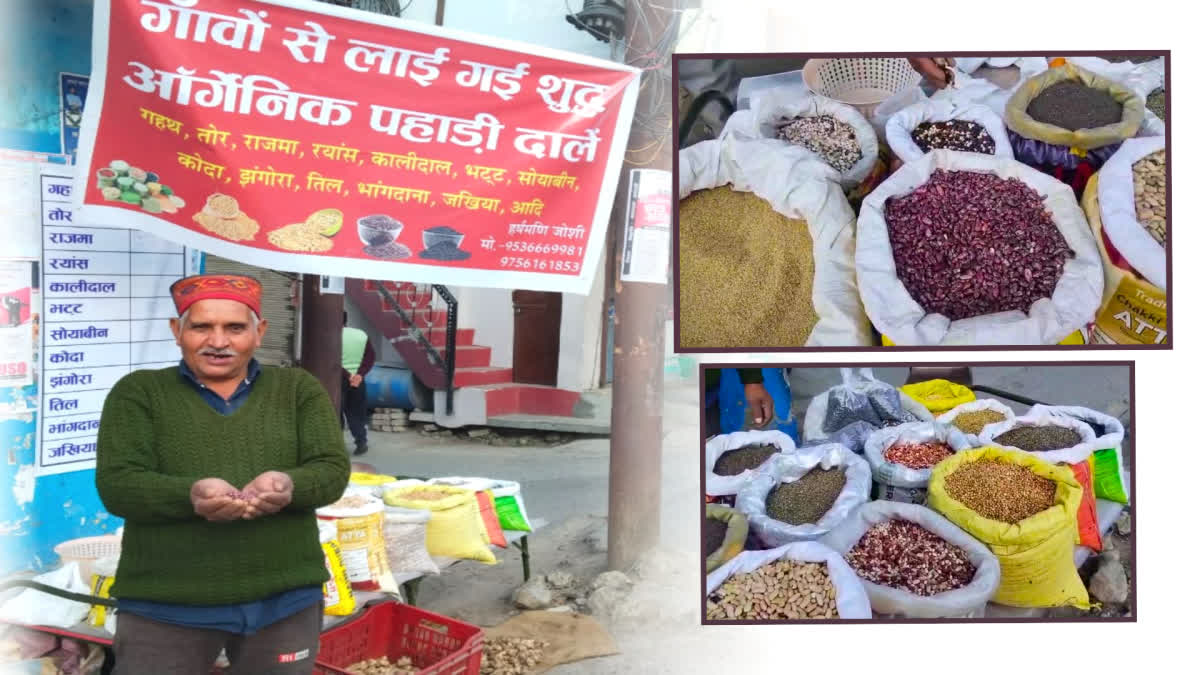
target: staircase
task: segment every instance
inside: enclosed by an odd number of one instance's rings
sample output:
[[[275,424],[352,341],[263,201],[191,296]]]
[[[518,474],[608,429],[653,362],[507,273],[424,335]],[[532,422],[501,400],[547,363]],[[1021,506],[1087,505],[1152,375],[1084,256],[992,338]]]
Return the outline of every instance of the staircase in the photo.
[[[475,344],[476,330],[457,326],[457,300],[443,287],[397,282],[381,282],[346,278],[345,292],[376,330],[388,340],[402,357],[417,379],[434,391],[433,422],[450,429],[465,426],[496,426],[541,428],[554,425],[556,417],[564,430],[570,430],[582,394],[546,386],[514,383],[512,369],[492,366],[492,348]],[[411,417],[418,420],[423,417],[418,413]]]

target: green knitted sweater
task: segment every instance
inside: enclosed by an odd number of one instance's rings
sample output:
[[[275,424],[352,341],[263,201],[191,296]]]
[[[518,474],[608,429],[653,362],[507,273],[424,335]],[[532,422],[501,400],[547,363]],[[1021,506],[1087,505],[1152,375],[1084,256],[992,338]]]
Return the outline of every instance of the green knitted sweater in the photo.
[[[177,365],[166,369],[137,371],[119,380],[106,399],[100,423],[95,481],[107,511],[126,520],[117,577],[111,590],[114,597],[180,604],[219,605],[252,602],[294,588],[322,585],[328,578],[313,511],[338,499],[347,485],[350,467],[340,428],[328,395],[315,377],[300,369],[263,367],[244,405],[230,416],[219,415],[183,378]],[[294,482],[292,503],[279,513],[252,520],[209,522],[194,513],[189,491],[196,480],[211,477],[222,478],[238,490],[269,469],[288,473]]]

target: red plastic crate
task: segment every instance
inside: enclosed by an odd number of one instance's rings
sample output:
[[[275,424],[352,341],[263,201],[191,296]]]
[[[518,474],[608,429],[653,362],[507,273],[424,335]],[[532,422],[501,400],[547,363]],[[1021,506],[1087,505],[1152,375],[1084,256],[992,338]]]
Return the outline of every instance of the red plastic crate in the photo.
[[[315,675],[348,675],[344,668],[364,660],[386,656],[391,661],[407,656],[420,668],[419,675],[478,675],[481,669],[484,635],[480,628],[403,603],[391,602],[373,606],[360,616],[322,634]]]

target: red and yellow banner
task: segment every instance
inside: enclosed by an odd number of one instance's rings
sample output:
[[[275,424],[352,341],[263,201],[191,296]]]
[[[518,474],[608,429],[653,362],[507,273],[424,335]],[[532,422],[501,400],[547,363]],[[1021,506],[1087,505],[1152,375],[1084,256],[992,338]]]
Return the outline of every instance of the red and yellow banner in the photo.
[[[622,65],[302,0],[97,0],[94,23],[95,60],[79,150],[83,220],[141,229],[182,244],[265,267],[298,272],[455,285],[588,292],[600,259],[637,92],[638,71]]]

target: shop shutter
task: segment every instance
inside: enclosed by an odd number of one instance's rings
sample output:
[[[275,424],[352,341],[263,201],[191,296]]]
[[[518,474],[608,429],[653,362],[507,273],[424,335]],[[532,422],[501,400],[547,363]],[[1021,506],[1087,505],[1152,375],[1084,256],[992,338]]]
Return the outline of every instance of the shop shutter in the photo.
[[[263,287],[262,309],[264,317],[269,323],[267,333],[257,354],[259,361],[265,365],[275,365],[292,366],[296,364],[294,356],[297,310],[291,305],[292,282],[298,275],[262,268],[206,254],[205,259],[205,273],[228,274],[251,276],[259,280]]]

